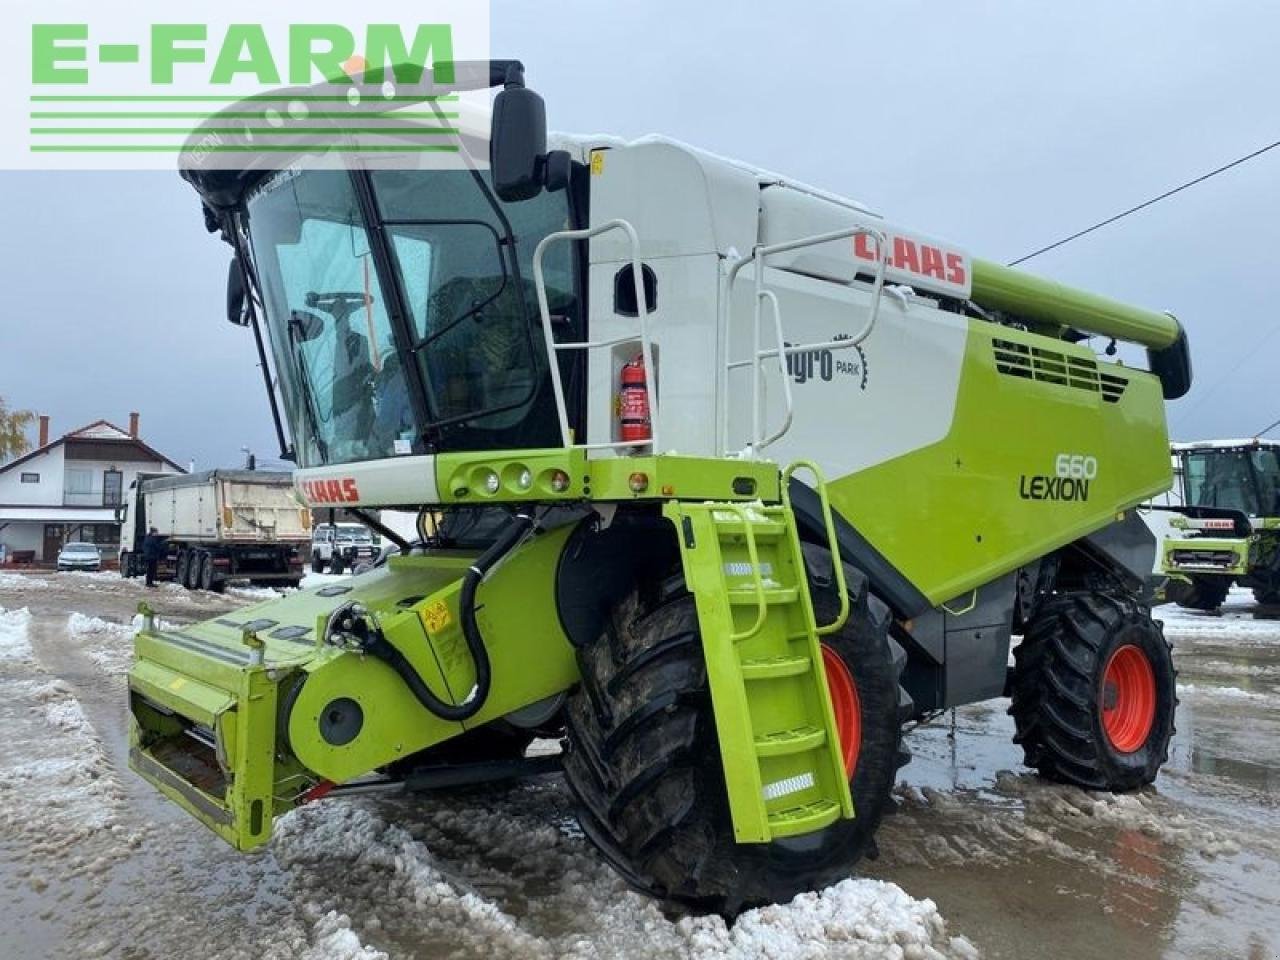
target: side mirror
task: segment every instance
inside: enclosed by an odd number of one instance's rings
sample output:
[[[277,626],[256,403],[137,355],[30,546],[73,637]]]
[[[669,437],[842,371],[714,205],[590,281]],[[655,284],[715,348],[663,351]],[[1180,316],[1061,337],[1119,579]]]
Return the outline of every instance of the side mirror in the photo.
[[[249,326],[249,316],[247,308],[247,300],[242,269],[237,256],[233,256],[229,266],[226,299],[226,310],[227,320],[234,325],[243,326]]]
[[[538,195],[544,186],[543,168],[546,152],[546,127],[545,104],[540,95],[524,86],[523,69],[513,63],[508,69],[503,90],[495,97],[491,123],[490,144],[491,175],[495,191],[501,200],[508,202],[528,200]]]
[[[1193,378],[1191,357],[1185,331],[1179,323],[1177,339],[1170,346],[1160,349],[1147,349],[1150,372],[1156,374],[1162,385],[1162,392],[1165,399],[1177,399],[1186,395],[1190,390]]]

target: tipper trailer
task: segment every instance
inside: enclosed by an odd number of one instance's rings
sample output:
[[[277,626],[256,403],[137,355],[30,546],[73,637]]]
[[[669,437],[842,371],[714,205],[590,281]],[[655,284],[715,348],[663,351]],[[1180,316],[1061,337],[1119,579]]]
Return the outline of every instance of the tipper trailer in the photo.
[[[164,552],[157,571],[161,579],[172,580],[185,587],[220,592],[231,579],[247,579],[259,584],[298,587],[311,544],[311,514],[296,495],[291,473],[219,469],[190,475],[142,475],[131,485],[119,510],[121,525],[119,568],[123,577],[139,577],[145,573],[144,539],[153,527],[165,539]]]
[[[311,505],[418,510],[420,537],[368,573],[172,632],[146,621],[130,680],[133,768],[240,850],[266,844],[274,817],[310,800],[380,785],[451,783],[546,764],[523,754],[535,735],[563,739],[562,766],[585,834],[627,881],[672,906],[730,914],[844,877],[873,844],[905,752],[902,728],[952,706],[1011,694],[1018,743],[1042,775],[1094,789],[1132,789],[1155,778],[1173,730],[1175,692],[1169,647],[1141,596],[1156,544],[1133,508],[1171,486],[1164,404],[1190,388],[1187,340],[1176,319],[1025,275],[892,223],[856,203],[669,140],[546,135],[543,108],[515,61],[492,62],[486,82],[498,87],[488,145],[462,112],[461,157],[489,148],[489,167],[394,169],[352,161],[326,169],[185,170],[203,202],[206,224],[234,247],[229,318],[252,328],[273,370],[266,385],[300,489]],[[1146,346],[1150,370],[1107,361],[1089,347],[1091,334]],[[1023,634],[1012,672],[1006,666],[1013,632]]]

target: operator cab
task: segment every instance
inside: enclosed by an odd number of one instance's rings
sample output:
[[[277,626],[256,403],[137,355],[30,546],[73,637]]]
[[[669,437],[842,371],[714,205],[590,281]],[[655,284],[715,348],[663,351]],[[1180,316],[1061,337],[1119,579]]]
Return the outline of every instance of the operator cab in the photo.
[[[227,293],[230,319],[267,331],[259,343],[265,370],[268,350],[277,379],[267,381],[283,446],[285,420],[292,434],[291,455],[299,467],[309,468],[434,453],[559,447],[562,442],[533,278],[533,250],[546,235],[583,225],[586,217],[585,167],[560,153],[549,159],[535,122],[526,142],[508,143],[505,156],[533,162],[541,179],[531,193],[527,175],[494,152],[493,170],[480,170],[474,157],[491,148],[463,114],[454,139],[462,162],[445,167],[433,159],[385,170],[366,161],[345,163],[335,154],[282,170],[183,171],[205,201],[206,218],[237,250]],[[579,250],[560,243],[549,250],[542,264],[556,336],[580,340],[585,334],[586,312]],[[507,122],[536,119],[542,100],[524,88],[519,64],[495,61],[489,83],[505,82]],[[579,357],[560,359],[572,424],[577,429],[586,373]]]
[[[1250,517],[1280,517],[1280,445],[1251,439],[1246,440],[1178,445],[1174,448],[1181,465],[1184,500],[1188,506],[1237,510]]]

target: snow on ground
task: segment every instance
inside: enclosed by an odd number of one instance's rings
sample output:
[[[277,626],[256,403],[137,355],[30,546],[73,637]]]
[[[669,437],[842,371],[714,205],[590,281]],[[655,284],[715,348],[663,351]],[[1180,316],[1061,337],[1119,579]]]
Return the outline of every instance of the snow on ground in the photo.
[[[278,599],[280,596],[293,592],[292,588],[284,588],[259,587],[247,586],[227,586],[225,591],[228,595],[254,601]]]
[[[719,917],[666,918],[654,902],[629,890],[569,823],[570,799],[561,783],[519,787],[507,792],[386,801],[332,800],[301,808],[278,821],[271,851],[294,880],[293,898],[352,917],[352,944],[374,945],[397,957],[402,938],[449,944],[456,957],[524,958],[671,957],[771,960],[794,957],[893,960],[977,957],[977,952],[965,938],[948,936],[945,922],[932,901],[914,899],[893,883],[865,878],[847,879],[818,893],[803,894],[790,902],[746,912],[731,926]]]
[[[25,574],[6,572],[0,572],[0,590],[37,589],[42,589],[48,586],[47,582],[38,577]]]
[[[128,673],[132,660],[132,639],[142,625],[142,616],[137,614],[129,624],[121,624],[77,612],[73,612],[67,617],[67,631],[81,643],[87,656],[109,676],[118,677]],[[162,618],[157,618],[157,626],[161,629],[174,629],[177,625]]]
[[[31,650],[28,638],[28,629],[31,618],[29,611],[25,608],[7,611],[0,607],[0,660],[25,660],[31,657]]]
[[[38,662],[31,614],[27,610],[7,611],[0,608],[0,721],[6,731],[5,751],[0,752],[0,830],[10,839],[25,838],[45,849],[78,842],[89,832],[114,827],[123,797],[101,742],[66,682],[46,672]],[[105,870],[105,864],[94,862],[93,871]]]
[[[1154,617],[1164,623],[1166,634],[1173,640],[1227,639],[1236,644],[1260,641],[1280,641],[1280,620],[1257,616],[1258,608],[1250,590],[1234,586],[1218,612],[1208,612],[1184,609],[1172,603],[1160,606],[1153,611]]]

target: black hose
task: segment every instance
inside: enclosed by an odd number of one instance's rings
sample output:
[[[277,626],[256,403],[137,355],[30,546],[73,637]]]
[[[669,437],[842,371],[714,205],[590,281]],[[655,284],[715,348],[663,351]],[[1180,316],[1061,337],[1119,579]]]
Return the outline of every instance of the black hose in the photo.
[[[429,689],[407,658],[379,632],[372,633],[365,642],[365,652],[384,661],[397,672],[423,707],[441,719],[452,722],[464,721],[478,713],[486,703],[491,687],[491,666],[484,641],[475,619],[475,593],[486,574],[523,539],[533,524],[532,517],[518,513],[502,530],[495,542],[479,556],[464,576],[459,599],[461,623],[465,640],[475,668],[475,689],[465,702],[455,705],[444,702]]]

